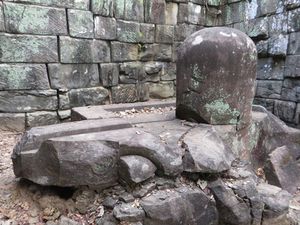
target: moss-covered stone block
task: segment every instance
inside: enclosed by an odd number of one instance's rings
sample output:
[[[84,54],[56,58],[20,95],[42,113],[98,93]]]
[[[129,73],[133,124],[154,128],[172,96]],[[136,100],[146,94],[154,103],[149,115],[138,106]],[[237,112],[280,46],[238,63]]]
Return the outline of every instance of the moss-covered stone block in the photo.
[[[92,12],[79,10],[70,9],[69,11],[68,9],[68,19],[70,36],[84,38],[94,38],[94,20]]]
[[[30,62],[39,63],[43,63],[58,62],[57,37],[43,36],[19,35],[0,34],[0,62],[15,62],[13,63],[21,62],[25,62],[32,63]]]
[[[117,37],[117,23],[115,18],[114,18],[98,16],[96,17],[95,18],[95,38],[98,38],[106,40],[115,40]]]
[[[63,35],[67,34],[67,26],[66,13],[64,9],[37,6],[5,2],[3,5],[5,18],[6,29],[8,32],[17,33],[38,34],[59,35]]]
[[[50,88],[48,80],[46,65],[38,64],[0,64],[0,90],[45,90]]]
[[[60,58],[62,63],[94,63],[109,62],[110,60],[110,48],[107,42],[99,40],[78,39],[67,37],[60,37]]]

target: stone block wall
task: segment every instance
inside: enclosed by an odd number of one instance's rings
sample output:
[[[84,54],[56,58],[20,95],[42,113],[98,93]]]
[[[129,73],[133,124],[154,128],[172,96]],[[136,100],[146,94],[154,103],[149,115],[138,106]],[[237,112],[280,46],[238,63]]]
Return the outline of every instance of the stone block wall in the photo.
[[[151,98],[166,98],[175,96],[176,61],[176,50],[185,37],[205,26],[215,26],[222,20],[217,19],[217,13],[209,14],[211,10],[217,11],[218,1],[192,0],[176,0],[172,1],[158,0],[11,0],[0,0],[0,112],[1,128],[7,128],[20,129],[26,127],[56,123],[69,118],[71,107],[103,104],[145,101]]]
[[[0,0],[0,127],[17,129],[55,123],[69,119],[71,108],[81,106],[142,101],[152,98],[166,98],[175,96],[176,60],[176,50],[187,36],[204,27],[217,26],[231,26],[242,30],[256,41],[259,52],[259,59],[256,103],[263,105],[290,124],[299,124],[300,106],[300,83],[299,79],[300,31],[300,0],[224,0],[57,0]]]
[[[299,126],[300,122],[300,0],[251,0],[253,1],[228,0],[228,4],[224,8],[224,25],[236,28],[248,34],[255,42],[257,46],[259,59],[258,60],[257,85],[255,103],[264,106],[288,124],[294,126]]]

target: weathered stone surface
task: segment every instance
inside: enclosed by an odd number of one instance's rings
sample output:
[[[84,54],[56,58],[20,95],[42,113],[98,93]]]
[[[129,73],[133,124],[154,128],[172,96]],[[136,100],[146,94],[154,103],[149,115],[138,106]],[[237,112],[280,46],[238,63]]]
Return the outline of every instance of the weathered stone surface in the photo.
[[[186,37],[190,36],[191,35],[195,32],[200,29],[198,26],[190,24],[177,24],[175,27],[175,31],[174,40],[177,41],[184,41]]]
[[[138,101],[138,97],[136,87],[134,84],[130,84],[126,85],[121,85],[114,87],[112,87],[112,102],[115,103],[127,103],[134,102]]]
[[[156,25],[156,36],[155,41],[158,43],[173,43],[174,37],[174,26],[170,25]]]
[[[125,0],[125,12],[124,19],[126,20],[135,21],[144,22],[144,0],[137,1],[133,0]],[[118,4],[117,2],[116,4]]]
[[[131,61],[138,60],[138,46],[137,44],[133,44],[117,42],[112,42],[111,44],[112,60],[115,62]]]
[[[300,152],[297,148],[293,147],[282,146],[273,151],[269,156],[270,156],[266,164],[265,170],[266,178],[270,184],[278,186],[291,193],[295,193],[300,185],[300,169],[297,164],[297,160],[300,156]]]
[[[115,207],[113,211],[114,216],[121,221],[135,222],[139,221],[143,221],[143,220],[145,216],[145,212],[141,209],[135,207],[130,204],[123,204],[115,206]]]
[[[284,64],[284,60],[279,59],[267,58],[260,58],[259,60],[258,58],[257,73],[257,79],[266,80],[268,79],[273,80],[283,80],[283,76],[284,72],[287,68],[285,68]]]
[[[77,107],[91,105],[99,105],[104,104],[107,99],[109,94],[108,90],[102,87],[97,87],[93,88],[73,89],[68,92],[68,94],[70,102],[70,107]]]
[[[246,14],[246,3],[241,1],[238,1],[238,2],[228,5],[225,8],[225,12],[223,15],[223,19],[225,23],[225,25],[241,22],[245,20]]]
[[[272,113],[273,113],[274,105],[274,100],[272,99],[256,98],[255,97],[253,104],[262,106]]]
[[[259,19],[255,19],[247,21],[240,23],[234,24],[234,28],[238,29],[245,33],[250,37],[253,38],[267,38],[269,34],[268,25],[268,19],[266,18],[257,18]]]
[[[23,113],[1,113],[0,116],[0,130],[8,131],[23,132],[25,129],[25,114]]]
[[[46,90],[50,88],[47,75],[47,70],[45,65],[37,64],[0,64],[0,90],[16,90],[20,89],[27,90]]]
[[[71,118],[71,110],[58,110],[57,114],[60,120],[67,120]]]
[[[51,82],[51,87],[55,89],[60,89],[64,90],[67,89],[78,88],[91,87],[99,85],[99,79],[98,66],[95,64],[49,64],[48,67],[50,80]]]
[[[155,25],[153,24],[149,24],[141,23],[140,26],[140,36],[139,41],[142,43],[152,43],[154,42],[155,30]]]
[[[299,55],[300,53],[300,32],[294,32],[296,33],[291,33],[289,36],[289,43],[288,50],[288,54],[297,55]]]
[[[183,160],[184,171],[191,172],[216,173],[224,171],[229,169],[234,158],[234,157],[230,149],[226,146],[222,140],[217,134],[213,127],[209,126],[202,126],[198,128],[194,128],[188,132],[186,134],[183,139],[183,146],[182,146],[185,150],[185,154]]]
[[[291,194],[284,190],[275,186],[264,183],[260,183],[259,185],[258,183],[257,189],[264,203],[265,203],[264,218],[268,218],[278,216],[287,213],[289,205],[289,201],[291,200],[292,196]]]
[[[112,40],[116,39],[117,35],[117,26],[116,19],[107,17],[96,16],[98,17],[95,17],[95,37],[98,38],[106,40]]]
[[[280,34],[281,35],[271,37],[268,41],[268,53],[273,56],[286,56],[287,52],[288,44],[288,37],[289,36]]]
[[[41,63],[58,62],[57,38],[55,37],[32,36],[26,35],[18,35],[0,34],[0,53],[1,51],[0,58],[0,62],[14,62],[12,63],[21,62],[29,62]]]
[[[293,32],[300,31],[299,15],[300,9],[298,8],[290,11],[289,10],[288,17],[288,30],[289,32]]]
[[[11,112],[30,112],[40,110],[53,110],[57,109],[57,92],[53,90],[43,90],[39,91],[33,90],[31,91],[4,91],[0,92],[0,99],[1,111],[10,113]]]
[[[108,63],[106,64],[100,64],[100,76],[102,84],[105,87],[109,87],[118,85],[119,81],[119,68],[118,64],[114,63]]]
[[[120,64],[120,83],[127,84],[136,84],[140,81],[144,80],[147,77],[143,68],[143,64],[139,62],[126,62],[128,63],[124,63]]]
[[[287,122],[294,122],[294,118],[296,106],[296,103],[294,102],[289,102],[285,101],[275,100],[274,109],[274,114],[280,118],[281,119]]]
[[[57,113],[54,111],[55,112],[47,111],[38,111],[40,112],[27,113],[26,116],[26,127],[31,127],[49,125],[59,123],[59,121]]]
[[[167,2],[166,7],[165,23],[169,25],[175,25],[177,24],[178,8],[178,4],[170,2]]]
[[[164,24],[165,20],[165,14],[166,4],[165,0],[144,0],[145,8],[145,22],[150,23],[160,24]]]
[[[135,43],[139,42],[140,34],[140,27],[139,23],[126,21],[118,21],[117,24],[117,35],[118,41],[131,43]]]
[[[117,219],[112,215],[112,213],[110,214],[104,214],[101,218],[97,218],[96,221],[95,219],[96,225],[118,225],[119,223]]]
[[[190,2],[187,4],[179,4],[178,21],[180,23],[189,23],[199,25],[205,25],[205,21],[206,15],[205,6],[198,5]]]
[[[167,44],[145,44],[142,48],[140,54],[140,60],[143,61],[171,61],[172,59],[172,46]]]
[[[80,121],[76,122],[59,124],[30,129],[30,130],[25,133],[20,141],[15,147],[13,154],[14,159],[22,152],[30,151],[35,149],[39,149],[42,143],[48,139],[53,138],[73,135],[80,134],[84,134],[92,132],[97,132],[110,130],[128,128],[132,126],[129,123],[121,119],[115,119],[97,120]]]
[[[134,183],[135,184],[142,182],[146,180],[155,175],[156,168],[154,164],[149,160],[143,157],[139,156],[132,155],[130,156],[123,156],[120,158],[119,167],[119,174],[120,178],[130,184]]]
[[[29,178],[39,184],[45,185],[72,186],[88,185],[94,187],[107,187],[116,183],[117,177],[118,144],[113,142],[99,141],[91,141],[87,142],[83,141],[76,141],[68,142],[52,140],[50,139],[42,144],[36,156],[36,166],[40,167],[40,170],[36,171],[36,175]],[[84,150],[85,154],[81,154]]]
[[[148,197],[142,199],[141,204],[146,214],[146,217],[144,221],[144,225],[154,225],[167,224],[171,225],[186,224],[209,224],[214,225],[218,224],[218,213],[215,206],[215,202],[208,197],[200,190],[195,190],[188,188],[184,188],[182,189],[178,189],[174,192],[160,191]]]
[[[49,76],[52,89],[67,89],[80,88],[91,87],[99,85],[99,77],[98,66],[95,64],[48,64]]]
[[[256,93],[256,97],[271,98],[279,99],[280,97],[281,89],[282,85],[282,81],[272,81],[258,80],[257,83]]]
[[[163,65],[161,77],[161,80],[164,81],[176,80],[176,64],[174,63],[167,63],[163,64]]]
[[[7,31],[14,33],[42,34],[57,35],[67,35],[67,28],[66,13],[64,9],[59,9],[28,5],[19,4],[4,2],[4,14],[6,18],[5,22]]]
[[[0,31],[4,31],[5,29],[4,17],[3,10],[3,5],[1,1],[0,6]]]
[[[65,1],[57,0],[7,0],[5,1],[16,2],[20,2],[32,4],[38,4],[47,6],[60,7],[67,8],[71,8],[87,10],[89,9],[89,0],[63,0]]]
[[[285,65],[284,76],[287,77],[300,77],[300,65],[298,63],[300,59],[300,55],[290,55],[286,57]]]
[[[60,52],[61,62],[64,63],[92,63],[109,62],[110,60],[110,51],[108,43],[104,41],[98,40],[90,40],[76,39],[68,37],[60,37]]]
[[[278,10],[279,10],[280,5],[280,1],[278,0],[263,0],[258,2],[258,16],[260,16],[268,14],[272,14],[276,12]]]
[[[150,92],[150,96],[153,98],[166,98],[173,97],[175,95],[174,84],[173,82],[161,82],[159,83],[151,83],[149,84]]]
[[[69,11],[68,9],[68,20],[70,36],[74,37],[89,38],[94,38],[94,22],[93,15],[90,11],[74,10],[70,9]]]
[[[281,100],[289,101],[298,102],[300,101],[300,87],[296,87],[288,88],[283,87],[281,91]]]
[[[185,40],[180,49],[177,64],[177,105],[176,114],[178,118],[213,124],[225,125],[226,124],[236,125],[240,128],[246,125],[250,122],[251,112],[251,105],[254,97],[256,72],[256,61],[257,55],[256,48],[252,40],[243,33],[235,29],[227,28],[207,28],[197,32]],[[238,93],[236,96],[232,93]]]
[[[240,225],[250,225],[251,223],[251,219],[250,210],[248,206],[239,198],[237,198],[232,190],[224,184],[221,180],[217,180],[217,181],[212,182],[208,185],[213,194],[216,201],[216,203],[221,221],[225,224]]]
[[[259,57],[266,57],[268,54],[268,40],[262,40],[256,43],[257,51]]]
[[[112,16],[113,14],[114,1],[112,0],[92,0],[91,3],[92,12],[95,14],[98,14],[104,16]]]
[[[288,16],[287,13],[280,13],[282,14],[277,14],[269,17],[268,19],[269,27],[269,32],[270,36],[272,36],[280,34],[280,33],[285,34],[287,33],[287,20]]]

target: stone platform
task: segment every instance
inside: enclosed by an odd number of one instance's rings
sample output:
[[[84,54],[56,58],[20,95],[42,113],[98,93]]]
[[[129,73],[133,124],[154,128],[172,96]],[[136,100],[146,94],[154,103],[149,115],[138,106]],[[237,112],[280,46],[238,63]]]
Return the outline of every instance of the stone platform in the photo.
[[[72,118],[79,121],[42,127],[33,128],[25,133],[12,154],[15,175],[42,185],[50,185],[66,187],[88,186],[100,190],[113,186],[119,183],[131,190],[138,188],[141,193],[136,195],[141,201],[136,207],[129,203],[113,206],[113,213],[116,221],[136,222],[138,224],[216,224],[284,224],[291,220],[287,217],[289,201],[300,185],[300,172],[298,164],[300,153],[300,131],[288,127],[262,107],[254,106],[250,125],[241,130],[234,125],[212,125],[189,122],[175,118],[175,100],[170,101],[75,108],[72,112]],[[161,179],[163,183],[176,183],[165,189],[153,184],[153,179]],[[184,177],[197,185],[187,185],[179,181]],[[259,176],[253,171],[262,167],[265,174]],[[265,177],[270,184],[265,183]],[[269,184],[280,186],[276,187]]]

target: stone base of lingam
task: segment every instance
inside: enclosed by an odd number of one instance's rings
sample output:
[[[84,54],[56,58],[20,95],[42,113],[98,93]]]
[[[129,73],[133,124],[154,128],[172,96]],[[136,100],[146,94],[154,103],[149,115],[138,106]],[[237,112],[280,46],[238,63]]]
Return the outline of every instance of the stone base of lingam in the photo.
[[[72,117],[75,122],[33,128],[25,133],[20,141],[15,147],[12,156],[15,175],[29,180],[38,184],[65,187],[76,187],[87,186],[98,191],[121,185],[127,191],[117,194],[112,194],[103,201],[106,214],[98,220],[96,224],[195,225],[212,225],[216,224],[245,225],[291,224],[294,220],[289,217],[289,203],[300,184],[299,160],[300,156],[300,131],[288,127],[262,107],[251,105],[254,95],[255,67],[256,59],[254,45],[248,37],[236,30],[225,28],[213,28],[202,30],[188,38],[182,48],[178,63],[176,113],[175,101],[140,103],[72,109]],[[228,58],[238,64],[237,69],[233,65],[227,66]],[[200,55],[192,54],[200,51]],[[189,53],[193,55],[187,60]],[[209,94],[203,96],[205,90]],[[227,81],[234,82],[228,85]]]

